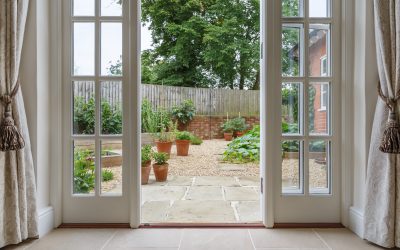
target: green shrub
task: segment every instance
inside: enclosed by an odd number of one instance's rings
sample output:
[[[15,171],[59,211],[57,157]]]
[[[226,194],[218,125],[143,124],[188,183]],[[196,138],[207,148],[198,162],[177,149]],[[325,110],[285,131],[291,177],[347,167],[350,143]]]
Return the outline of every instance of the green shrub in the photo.
[[[87,101],[82,97],[79,96],[74,98],[74,122],[73,129],[75,134],[94,134],[95,130],[95,102],[94,98],[91,98]],[[103,101],[101,104],[102,115],[101,113],[102,131],[103,134],[122,134],[122,110],[120,106],[113,108],[107,101]]]
[[[88,193],[94,189],[95,177],[94,173],[95,169],[95,165],[94,165],[92,152],[88,150],[75,150],[74,155],[74,171],[73,175],[74,175],[73,179],[74,185],[73,189],[74,193]]]
[[[244,131],[248,128],[248,124],[247,126],[245,119],[240,117],[237,117],[231,120],[231,124],[233,128],[233,131],[236,132],[240,132]]]
[[[192,145],[200,145],[204,142],[203,141],[201,138],[197,136],[192,134],[191,138],[190,140]]]
[[[163,109],[155,110],[153,110],[151,103],[146,99],[145,98],[142,102],[141,109],[141,120],[142,132],[145,133],[154,133],[161,132],[162,127],[167,127],[168,125],[171,121],[171,114],[167,111]]]
[[[193,119],[196,110],[192,100],[188,99],[189,100],[185,100],[178,106],[176,106],[172,108],[172,117],[177,120],[182,124],[187,124]]]
[[[310,142],[310,144],[309,151],[312,152],[326,152],[326,142],[322,140],[318,140],[320,141],[314,141]]]
[[[155,161],[156,164],[158,165],[162,165],[167,163],[168,159],[168,154],[164,152],[154,152],[153,157]]]
[[[193,135],[189,132],[187,131],[183,131],[181,132],[177,132],[176,135],[176,139],[179,140],[191,140],[192,136]]]
[[[234,132],[235,128],[233,123],[232,120],[228,120],[226,121],[225,121],[221,127],[223,131],[223,132],[227,133],[231,133]]]
[[[290,123],[290,124],[284,121],[282,121],[282,133],[287,133],[292,134],[297,133],[299,132],[298,125],[297,123]]]
[[[146,145],[141,148],[141,163],[143,164],[148,162],[152,160],[153,151],[151,146],[150,145]]]
[[[251,130],[241,137],[236,138],[232,142],[228,144],[228,148],[224,152],[223,160],[235,163],[255,162],[259,161],[260,155],[260,126],[257,125]]]
[[[104,169],[106,170],[102,170],[102,180],[105,182],[110,181],[114,179],[114,175],[112,171],[110,170]]]

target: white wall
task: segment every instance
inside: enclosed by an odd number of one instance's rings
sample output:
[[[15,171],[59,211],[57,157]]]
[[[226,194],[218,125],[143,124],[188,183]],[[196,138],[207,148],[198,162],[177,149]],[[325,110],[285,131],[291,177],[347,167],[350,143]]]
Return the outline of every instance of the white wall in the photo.
[[[28,15],[21,61],[20,75],[25,104],[32,147],[33,156],[35,167],[37,187],[37,204],[39,216],[39,231],[42,236],[53,227],[53,220],[52,209],[50,205],[50,132],[52,129],[50,125],[50,104],[49,100],[50,94],[50,52],[49,48],[50,44],[49,33],[49,0],[30,0],[29,12]]]
[[[350,210],[350,218],[349,227],[360,236],[363,237],[363,228],[362,230],[364,210],[366,173],[370,140],[372,125],[377,97],[376,87],[378,82],[378,75],[376,61],[374,29],[373,0],[356,0],[355,5],[354,52],[354,80],[353,84],[354,94],[354,100],[353,151],[353,201]]]

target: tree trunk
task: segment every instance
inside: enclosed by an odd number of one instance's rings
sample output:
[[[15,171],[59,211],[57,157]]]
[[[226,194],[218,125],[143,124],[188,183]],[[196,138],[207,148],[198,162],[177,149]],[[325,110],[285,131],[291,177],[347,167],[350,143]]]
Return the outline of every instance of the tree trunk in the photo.
[[[260,88],[260,70],[257,70],[256,77],[254,84],[252,89],[255,90],[259,90]]]

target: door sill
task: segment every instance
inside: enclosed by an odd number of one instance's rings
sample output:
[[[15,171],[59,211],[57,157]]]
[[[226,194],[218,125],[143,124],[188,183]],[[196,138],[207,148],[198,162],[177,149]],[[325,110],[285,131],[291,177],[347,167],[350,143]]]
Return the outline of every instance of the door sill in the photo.
[[[139,228],[265,228],[265,226],[260,222],[258,223],[145,223],[140,225]]]

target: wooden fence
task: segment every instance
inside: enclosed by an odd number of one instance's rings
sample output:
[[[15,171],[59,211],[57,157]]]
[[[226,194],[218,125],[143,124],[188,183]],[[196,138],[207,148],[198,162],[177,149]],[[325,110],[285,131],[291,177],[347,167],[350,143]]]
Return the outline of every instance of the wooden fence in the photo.
[[[229,114],[229,116],[245,115],[259,115],[259,111],[260,99],[258,90],[242,90],[220,89],[197,88],[183,87],[166,86],[146,84],[142,84],[141,91],[142,99],[148,99],[155,109],[163,108],[168,110],[184,101],[188,99],[192,100],[196,108],[196,114],[201,115],[224,115]],[[120,104],[122,96],[122,85],[118,82],[104,82],[101,87],[101,94],[102,100],[106,100],[114,107]],[[75,96],[79,96],[83,97],[87,100],[94,96],[94,82],[77,82],[74,86],[74,90]]]

